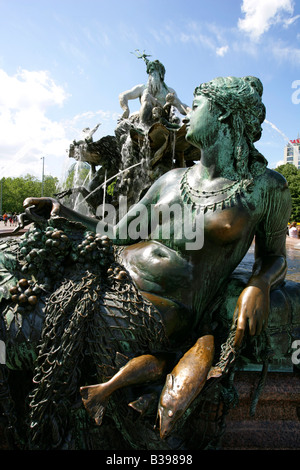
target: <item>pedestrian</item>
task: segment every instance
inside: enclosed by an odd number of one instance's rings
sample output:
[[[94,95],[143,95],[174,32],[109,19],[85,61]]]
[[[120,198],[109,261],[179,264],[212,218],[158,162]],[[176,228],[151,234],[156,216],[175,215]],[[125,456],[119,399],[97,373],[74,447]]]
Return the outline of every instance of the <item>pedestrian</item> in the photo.
[[[7,225],[7,221],[8,217],[6,213],[6,211],[3,215],[3,219],[5,227]]]
[[[290,225],[289,230],[289,236],[292,238],[299,238],[299,229],[297,227],[297,222],[294,222]]]

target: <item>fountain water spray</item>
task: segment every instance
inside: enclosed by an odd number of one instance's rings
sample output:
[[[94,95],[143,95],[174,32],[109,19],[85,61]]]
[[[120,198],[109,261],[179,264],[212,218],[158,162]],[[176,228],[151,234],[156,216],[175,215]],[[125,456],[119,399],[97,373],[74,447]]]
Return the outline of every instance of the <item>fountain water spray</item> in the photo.
[[[114,179],[118,176],[131,169],[142,164],[143,163],[142,161],[140,162],[135,164],[119,172],[113,176],[108,179],[105,179],[105,181],[92,191],[89,193],[88,197],[90,197],[90,196],[101,188],[106,186],[108,182],[112,181]],[[86,201],[87,197],[86,197],[77,205],[79,205]]]
[[[271,126],[272,130],[273,129],[280,134],[283,138],[283,139],[289,143],[290,141],[290,139],[279,129],[278,128],[278,127],[271,122],[267,120],[266,120],[263,122]]]

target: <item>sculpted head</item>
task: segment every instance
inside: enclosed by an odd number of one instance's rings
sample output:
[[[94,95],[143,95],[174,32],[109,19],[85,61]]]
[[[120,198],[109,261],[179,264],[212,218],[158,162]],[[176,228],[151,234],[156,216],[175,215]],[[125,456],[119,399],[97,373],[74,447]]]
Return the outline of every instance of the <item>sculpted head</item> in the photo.
[[[165,69],[164,65],[158,60],[154,60],[156,61],[148,61],[147,66],[147,74],[150,75],[154,72],[157,72],[162,82],[164,81],[165,73]]]
[[[201,95],[206,96],[208,100],[214,103],[225,112],[219,119],[224,120],[231,117],[231,125],[234,126],[237,119],[243,120],[243,129],[240,129],[245,135],[249,141],[254,142],[260,139],[262,130],[261,125],[264,121],[266,112],[265,107],[262,101],[263,85],[259,79],[251,76],[241,78],[233,77],[219,77],[209,82],[202,84],[195,89],[194,96]]]
[[[203,83],[195,89],[194,96],[194,104],[203,97],[208,101],[207,114],[212,114],[208,120],[209,123],[208,130],[211,134],[218,125],[217,121],[226,125],[229,129],[231,134],[234,147],[234,157],[236,160],[236,166],[240,175],[245,178],[263,170],[262,165],[265,168],[267,162],[264,158],[255,148],[253,143],[260,139],[262,131],[261,125],[265,118],[266,111],[262,100],[263,86],[261,82],[258,78],[250,76],[240,78],[234,77],[219,77],[209,82]],[[187,135],[187,140],[192,141],[192,136]]]

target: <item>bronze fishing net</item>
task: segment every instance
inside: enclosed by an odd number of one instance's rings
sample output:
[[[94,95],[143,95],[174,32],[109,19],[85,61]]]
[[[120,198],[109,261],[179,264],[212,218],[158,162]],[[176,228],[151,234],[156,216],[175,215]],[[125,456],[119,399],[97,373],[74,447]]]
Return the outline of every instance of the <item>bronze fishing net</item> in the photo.
[[[101,237],[59,218],[41,227],[36,226],[20,241],[18,249],[14,251],[15,260],[14,277],[20,283],[25,275],[29,283],[26,290],[37,288],[39,302],[32,306],[25,302],[7,300],[2,310],[2,316],[5,320],[6,336],[16,332],[12,342],[15,346],[17,337],[27,344],[33,329],[39,338],[38,345],[31,356],[33,368],[33,387],[27,398],[28,408],[26,417],[28,436],[25,448],[34,449],[46,449],[113,448],[121,445],[125,448],[150,449],[166,449],[183,448],[187,445],[193,448],[205,448],[215,445],[223,431],[226,411],[234,399],[233,387],[225,387],[220,383],[205,390],[189,409],[169,439],[161,441],[155,428],[157,403],[163,383],[154,384],[151,389],[134,387],[116,392],[110,402],[102,426],[96,427],[83,408],[79,391],[80,386],[93,384],[108,380],[132,357],[148,353],[154,354],[171,350],[159,313],[150,302],[144,299],[127,272],[118,260],[118,250],[110,244],[106,237]],[[143,416],[128,406],[129,402],[137,398],[140,393],[157,397]],[[231,347],[224,349],[222,371],[232,359]],[[40,318],[43,312],[43,325],[34,322],[36,317]],[[44,250],[41,257],[35,255],[35,250]],[[15,356],[24,351],[15,347]],[[185,353],[178,347],[178,355]],[[20,295],[26,295],[18,286]],[[11,318],[9,326],[7,318]]]

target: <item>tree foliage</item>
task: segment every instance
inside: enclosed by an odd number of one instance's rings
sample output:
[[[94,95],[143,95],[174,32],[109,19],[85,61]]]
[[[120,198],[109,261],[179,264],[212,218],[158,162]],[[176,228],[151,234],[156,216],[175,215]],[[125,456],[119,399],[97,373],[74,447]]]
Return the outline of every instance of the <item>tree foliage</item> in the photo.
[[[9,213],[23,213],[23,201],[28,197],[42,197],[42,182],[35,177],[28,174],[24,177],[6,178],[2,178],[2,213],[6,212]],[[43,192],[43,196],[48,197],[53,197],[59,180],[55,177],[49,176],[45,176],[44,179]]]
[[[283,175],[286,179],[288,183],[291,194],[292,204],[291,221],[295,221],[300,222],[300,169],[297,169],[293,164],[287,163],[288,164],[281,165],[276,168],[276,171]]]

